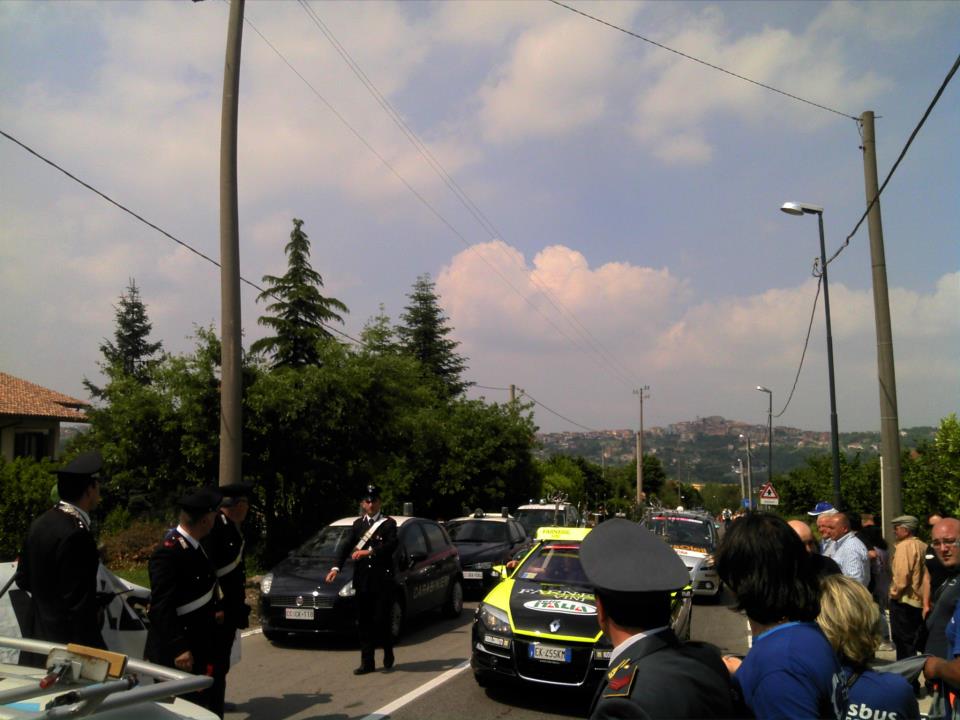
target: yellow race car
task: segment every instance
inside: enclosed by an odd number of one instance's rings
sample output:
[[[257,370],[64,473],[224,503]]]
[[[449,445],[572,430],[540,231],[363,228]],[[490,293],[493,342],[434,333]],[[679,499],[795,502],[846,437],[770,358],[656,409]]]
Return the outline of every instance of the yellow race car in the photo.
[[[522,558],[499,569],[502,579],[481,602],[473,619],[471,667],[481,688],[500,681],[507,681],[593,689],[605,675],[612,647],[609,640],[601,634],[597,621],[594,593],[582,569],[579,557],[580,544],[591,528],[567,527],[542,527],[537,532],[535,544]],[[690,587],[675,593],[672,626],[681,639],[689,638],[692,608]]]

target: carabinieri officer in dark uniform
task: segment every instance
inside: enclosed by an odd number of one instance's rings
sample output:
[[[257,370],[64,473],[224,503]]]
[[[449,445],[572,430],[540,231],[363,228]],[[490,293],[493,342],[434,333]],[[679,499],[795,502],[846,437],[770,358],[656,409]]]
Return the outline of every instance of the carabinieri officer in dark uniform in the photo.
[[[211,488],[200,488],[182,497],[178,503],[180,510],[178,526],[168,532],[149,560],[149,573],[151,585],[150,625],[146,646],[146,656],[150,661],[193,674],[214,676],[217,658],[215,649],[216,629],[223,619],[220,603],[221,594],[213,565],[199,543],[212,529],[221,495]],[[223,694],[217,698],[209,688],[183,697],[206,708],[222,717]]]
[[[241,482],[218,487],[223,496],[211,531],[200,543],[211,559],[223,596],[224,621],[218,626],[216,644],[217,656],[212,693],[220,697],[224,697],[226,676],[230,668],[231,651],[234,643],[240,643],[239,630],[249,628],[250,607],[246,604],[245,543],[242,527],[250,506],[252,487]]]
[[[671,593],[688,585],[689,575],[682,561],[668,545],[649,531],[628,520],[612,518],[591,531],[582,542],[580,553],[583,569],[595,591],[598,622],[614,646],[606,679],[599,689],[591,709],[591,720],[610,718],[730,718],[735,716],[729,675],[717,648],[701,643],[681,643],[671,628]]]
[[[369,484],[361,500],[364,514],[354,522],[349,540],[337,565],[327,574],[326,581],[333,582],[348,557],[354,560],[353,586],[356,592],[358,626],[361,649],[361,664],[353,673],[359,675],[373,672],[375,668],[374,654],[376,646],[381,645],[384,649],[383,665],[387,670],[394,666],[393,640],[390,630],[390,614],[393,602],[395,574],[394,555],[398,544],[396,520],[380,513],[381,503],[379,488]]]
[[[100,557],[90,527],[90,514],[100,502],[99,472],[103,460],[98,452],[87,452],[78,456],[57,472],[58,503],[32,522],[18,566],[16,581],[19,587],[31,594],[32,624],[29,636],[36,639],[60,643],[75,643],[100,648],[106,648],[100,629],[102,623],[98,613],[100,606],[97,600],[97,579]]]

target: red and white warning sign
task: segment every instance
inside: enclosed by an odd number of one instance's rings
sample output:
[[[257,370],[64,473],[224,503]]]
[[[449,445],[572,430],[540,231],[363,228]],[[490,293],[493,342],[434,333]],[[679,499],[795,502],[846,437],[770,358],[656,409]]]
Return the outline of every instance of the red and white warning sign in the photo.
[[[771,483],[765,483],[759,490],[759,494],[760,504],[765,505],[779,505],[779,495]]]

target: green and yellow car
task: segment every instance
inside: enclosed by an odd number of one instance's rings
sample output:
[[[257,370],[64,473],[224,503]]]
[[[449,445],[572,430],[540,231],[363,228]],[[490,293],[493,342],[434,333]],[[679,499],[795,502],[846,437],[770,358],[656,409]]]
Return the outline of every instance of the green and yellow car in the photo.
[[[600,682],[607,668],[612,647],[598,627],[594,594],[582,568],[579,557],[580,544],[591,528],[565,527],[542,527],[537,532],[535,544],[521,559],[500,570],[502,579],[486,596],[477,609],[473,622],[471,666],[478,684],[484,686],[503,681],[592,689]],[[692,608],[690,587],[675,593],[672,626],[681,639],[689,638]]]

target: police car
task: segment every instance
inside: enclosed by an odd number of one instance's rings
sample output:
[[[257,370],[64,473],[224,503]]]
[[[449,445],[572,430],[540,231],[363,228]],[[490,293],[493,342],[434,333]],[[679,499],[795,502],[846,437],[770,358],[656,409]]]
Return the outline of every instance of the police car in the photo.
[[[445,526],[459,553],[465,593],[469,592],[484,593],[499,580],[499,575],[494,577],[492,567],[504,564],[520,552],[529,549],[532,542],[521,525],[504,510],[499,514],[490,514],[478,509],[472,515],[448,521]]]
[[[650,514],[643,523],[645,527],[661,537],[672,546],[687,568],[690,575],[694,595],[715,599],[719,597],[721,582],[715,567],[713,554],[718,542],[718,532],[712,517],[708,514],[694,511],[672,510],[659,510]]]
[[[535,544],[513,569],[504,570],[504,579],[492,589],[479,606],[473,619],[471,665],[476,680],[481,687],[503,681],[592,689],[605,675],[612,647],[598,627],[594,594],[581,566],[579,556],[580,544],[591,528],[563,527],[542,527],[537,532]],[[672,626],[681,639],[689,638],[691,618],[691,599],[688,591],[675,593]]]

